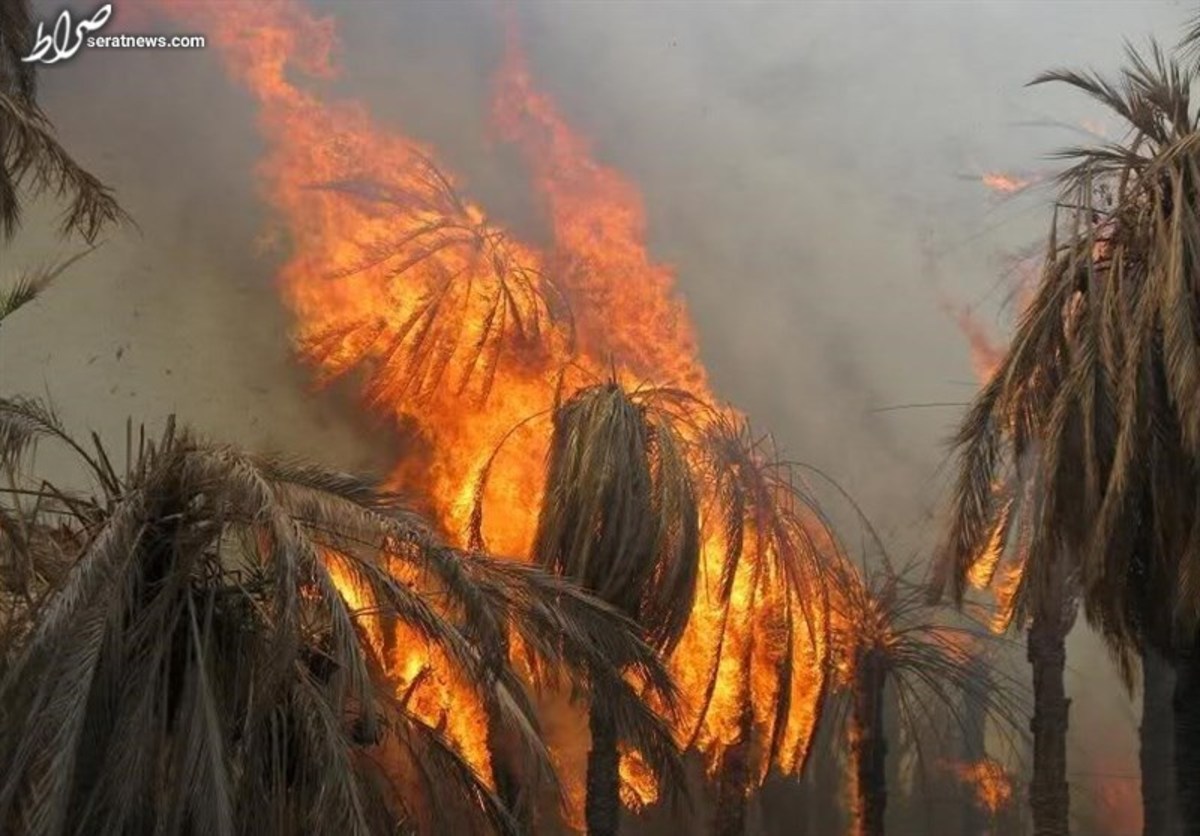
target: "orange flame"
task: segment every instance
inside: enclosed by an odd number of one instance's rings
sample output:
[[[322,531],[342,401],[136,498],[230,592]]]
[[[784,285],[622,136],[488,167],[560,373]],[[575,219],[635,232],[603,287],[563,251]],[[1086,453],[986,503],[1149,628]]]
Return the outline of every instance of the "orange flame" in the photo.
[[[993,191],[1003,194],[1014,194],[1038,182],[1036,177],[1021,177],[1001,172],[987,172],[982,175],[981,180],[985,187]]]
[[[409,431],[416,452],[395,467],[393,482],[420,494],[448,537],[466,544],[478,476],[489,469],[484,506],[504,510],[480,522],[491,551],[520,557],[529,554],[540,502],[547,433],[528,418],[546,414],[557,400],[563,368],[584,382],[615,373],[629,384],[647,381],[684,388],[704,401],[713,402],[690,318],[674,290],[674,272],[650,256],[645,241],[646,214],[636,186],[592,157],[588,141],[569,127],[550,98],[536,88],[511,28],[507,55],[495,79],[494,117],[503,137],[522,151],[545,210],[554,246],[541,249],[520,241],[490,220],[484,208],[458,196],[458,183],[434,164],[434,151],[377,124],[357,101],[328,101],[303,86],[305,77],[331,77],[336,40],[332,18],[318,18],[295,0],[200,5],[182,0],[160,0],[164,7],[204,30],[231,74],[254,98],[268,150],[259,170],[266,198],[279,214],[292,251],[279,276],[281,293],[296,317],[300,346],[321,380],[365,364],[373,376],[367,392],[371,406]],[[739,569],[730,613],[725,617],[709,589],[698,590],[696,609],[671,664],[686,700],[677,736],[684,742],[699,722],[698,744],[713,765],[729,744],[746,687],[754,700],[756,733],[784,739],[780,768],[795,771],[808,747],[824,677],[824,626],[807,618],[780,624],[781,595],[797,595],[778,578],[754,568],[763,556],[749,553]],[[451,738],[481,775],[490,772],[483,707],[432,648],[407,639],[392,643],[397,688],[413,688],[412,703],[431,725],[446,725]],[[774,672],[788,643],[811,650],[793,670],[787,728],[774,730]],[[656,780],[633,751],[622,754],[625,799],[632,804],[652,803],[657,796]],[[703,582],[715,588],[721,565],[719,542],[705,546]],[[575,818],[581,808],[580,763],[567,763],[564,768]],[[717,665],[719,685],[703,718],[704,673]],[[574,326],[563,329],[557,305],[566,300]],[[732,637],[722,648],[716,645],[724,617]]]
[[[984,758],[978,761],[966,763],[952,762],[944,764],[955,776],[964,785],[973,789],[977,806],[994,816],[1009,805],[1012,799],[1013,793],[1011,778],[1001,764],[990,758]]]

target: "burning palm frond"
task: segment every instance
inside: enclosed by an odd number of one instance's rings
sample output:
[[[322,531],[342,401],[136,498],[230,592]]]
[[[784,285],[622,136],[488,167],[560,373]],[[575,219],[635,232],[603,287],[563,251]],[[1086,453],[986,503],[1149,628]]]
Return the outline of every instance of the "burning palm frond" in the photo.
[[[389,671],[388,636],[435,648],[483,699],[487,712],[523,744],[536,779],[554,781],[523,684],[507,662],[509,626],[540,666],[593,691],[662,770],[677,766],[669,735],[618,671],[630,671],[669,702],[672,688],[660,663],[620,615],[567,584],[538,572],[446,548],[391,496],[357,477],[199,443],[169,425],[158,444],[127,438],[127,464],[121,474],[97,439],[90,450],[72,438],[51,410],[31,400],[0,400],[0,453],[11,471],[37,438],[61,440],[81,456],[99,491],[95,497],[40,484],[3,493],[37,498],[69,523],[70,565],[33,610],[30,630],[5,632],[11,661],[0,680],[4,720],[0,727],[0,821],[53,833],[64,820],[95,833],[123,833],[199,821],[214,832],[251,833],[310,829],[367,834],[403,825],[419,832],[512,832],[516,825],[488,781],[411,702],[417,681],[400,691]],[[33,539],[6,503],[1,545],[28,563]]]
[[[569,356],[573,349],[573,328],[569,305],[535,254],[489,223],[478,208],[460,198],[449,179],[426,157],[416,153],[412,174],[397,186],[361,179],[324,183],[319,188],[360,204],[369,217],[382,219],[390,231],[387,237],[362,243],[363,257],[329,276],[333,282],[372,281],[391,288],[392,311],[337,323],[302,340],[302,351],[320,363],[328,378],[369,360],[373,366],[367,397],[377,402],[396,403],[428,397],[447,379],[459,395],[473,389],[481,404],[488,398],[499,363],[536,364],[539,358]]]
[[[1200,509],[1193,501],[1200,493],[1200,322],[1195,301],[1200,290],[1200,141],[1189,93],[1196,76],[1153,45],[1147,57],[1129,50],[1127,67],[1116,81],[1093,74],[1061,70],[1043,74],[1034,83],[1066,82],[1118,114],[1130,128],[1127,141],[1062,151],[1072,165],[1062,174],[1060,206],[1068,222],[1055,219],[1039,286],[1000,365],[975,402],[956,439],[961,458],[950,533],[940,555],[946,582],[960,600],[973,567],[996,548],[1021,550],[1025,567],[1013,599],[1018,618],[1032,611],[1060,572],[1079,582],[1087,616],[1116,650],[1127,677],[1145,641],[1167,648],[1190,642],[1200,621]]]
[[[742,656],[737,665],[743,709],[750,711],[741,735],[754,738],[754,756],[747,766],[752,782],[760,784],[773,764],[786,772],[798,772],[804,764],[812,728],[796,728],[797,717],[808,715],[809,723],[816,723],[825,688],[824,675],[830,654],[828,598],[825,583],[825,560],[838,551],[837,541],[815,501],[798,478],[792,465],[781,460],[770,437],[756,437],[745,420],[732,414],[713,411],[695,447],[698,484],[702,484],[706,550],[704,586],[708,606],[718,613],[711,660],[690,740],[696,746],[719,714],[729,709],[714,707],[724,667],[728,668],[732,654]],[[814,680],[805,699],[817,707],[812,712],[793,713],[795,679]]]

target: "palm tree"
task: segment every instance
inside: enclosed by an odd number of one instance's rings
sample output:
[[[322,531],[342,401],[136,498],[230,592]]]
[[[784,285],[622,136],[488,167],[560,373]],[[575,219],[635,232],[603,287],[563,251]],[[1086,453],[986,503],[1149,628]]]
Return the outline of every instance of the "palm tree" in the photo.
[[[702,486],[705,552],[699,593],[717,629],[701,636],[710,648],[682,647],[673,662],[676,669],[703,664],[701,677],[691,676],[701,695],[689,718],[688,748],[705,753],[717,785],[714,831],[722,836],[739,836],[744,833],[748,798],[774,767],[784,774],[802,773],[824,702],[830,656],[830,622],[824,563],[840,548],[812,493],[795,472],[802,466],[782,461],[771,437],[756,437],[745,420],[731,413],[709,409],[691,455],[696,483]],[[731,715],[737,730],[731,742],[711,733]],[[718,700],[718,688],[730,667],[736,672],[736,688]]]
[[[698,502],[682,441],[670,415],[662,406],[663,393],[652,390],[628,394],[615,382],[582,389],[555,411],[546,485],[533,551],[536,562],[557,574],[573,580],[636,622],[650,643],[665,654],[679,640],[691,612],[699,561]],[[585,816],[589,836],[610,836],[618,831],[620,809],[619,730],[611,705],[593,698],[588,712],[591,741],[587,769]]]
[[[30,630],[10,631],[0,692],[0,819],[7,833],[190,831],[201,828],[217,833],[301,832],[516,832],[512,817],[488,784],[429,720],[419,715],[388,675],[388,642],[400,638],[439,650],[523,745],[536,778],[554,780],[523,685],[507,658],[509,630],[545,677],[563,678],[605,702],[621,734],[634,741],[652,766],[667,772],[678,767],[671,736],[621,672],[670,702],[672,688],[663,667],[624,617],[565,583],[536,570],[444,547],[392,496],[353,476],[202,443],[169,425],[157,444],[127,435],[125,472],[118,472],[97,439],[90,449],[70,435],[51,411],[33,400],[0,399],[0,461],[12,469],[39,438],[60,442],[77,455],[96,486],[94,496],[34,480],[8,489],[2,520],[14,520],[17,498],[31,498],[67,522],[69,562],[48,596],[34,603]],[[28,565],[31,543],[6,524],[0,544]]]
[[[912,734],[932,733],[939,744],[946,735],[937,707],[950,716],[962,738],[982,738],[982,728],[970,727],[994,718],[1006,732],[1016,728],[1020,705],[1014,681],[997,668],[981,668],[977,658],[990,636],[976,625],[950,622],[926,602],[926,586],[908,580],[909,571],[897,571],[885,557],[879,569],[857,568],[847,559],[838,563],[832,596],[835,656],[848,707],[842,711],[838,721],[845,724],[851,775],[852,831],[857,836],[882,836],[885,830],[888,742],[883,718],[887,686],[896,688],[900,722]],[[926,757],[920,744],[916,746],[919,759]]]
[[[1169,662],[1151,648],[1143,650],[1141,670],[1143,685],[1142,691],[1143,705],[1139,730],[1140,750],[1139,755],[1142,790],[1143,814],[1143,832],[1149,836],[1177,836],[1181,833],[1178,812],[1174,768],[1174,739],[1172,695],[1174,687],[1174,673]]]
[[[754,437],[744,419],[676,389],[641,388],[628,392],[614,381],[581,388],[553,412],[553,428],[545,490],[533,552],[540,564],[578,582],[634,619],[688,687],[676,728],[683,747],[704,754],[717,785],[716,831],[737,835],[744,831],[747,798],[775,765],[793,774],[802,769],[824,693],[829,652],[828,610],[821,567],[823,553],[833,547],[833,535],[813,501],[795,480],[792,467],[778,459],[771,439]],[[585,816],[589,833],[615,833],[620,811],[619,746],[603,714],[593,702]],[[490,461],[476,486],[472,541],[481,545],[482,500]],[[736,727],[735,740],[719,739],[712,730],[731,721]],[[732,670],[736,686],[718,693]]]
[[[391,404],[417,402],[447,388],[458,397],[471,394],[480,408],[486,402],[501,367],[542,366],[574,353],[574,328],[569,305],[550,272],[543,268],[541,256],[496,226],[459,194],[449,176],[419,150],[410,148],[411,159],[401,186],[360,178],[319,184],[320,190],[352,202],[369,218],[387,219],[387,238],[365,245],[358,261],[330,273],[329,280],[350,287],[362,281],[389,294],[389,309],[364,317],[330,311],[331,322],[301,337],[301,351],[320,365],[325,381],[363,365],[370,371],[364,393],[370,402]]]
[[[1200,138],[1189,96],[1196,74],[1152,45],[1147,58],[1129,49],[1127,66],[1115,82],[1090,73],[1054,70],[1034,81],[1068,83],[1105,105],[1126,122],[1130,134],[1123,142],[1063,151],[1073,165],[1060,177],[1062,189],[1039,286],[997,371],[979,394],[958,434],[959,468],[950,532],[941,554],[948,583],[960,601],[973,567],[999,553],[1018,553],[1025,567],[1015,588],[1014,608],[1019,617],[1036,616],[1065,584],[1077,582],[1086,617],[1113,648],[1127,680],[1145,647],[1164,654],[1176,666],[1175,718],[1177,785],[1185,831],[1200,828],[1200,709],[1195,694],[1200,673],[1193,647],[1200,616],[1200,539],[1196,539],[1197,454],[1200,450],[1200,361],[1195,296],[1200,278],[1200,229],[1196,191]],[[1059,824],[1037,832],[1066,832]],[[1068,219],[1060,235],[1059,213]]]

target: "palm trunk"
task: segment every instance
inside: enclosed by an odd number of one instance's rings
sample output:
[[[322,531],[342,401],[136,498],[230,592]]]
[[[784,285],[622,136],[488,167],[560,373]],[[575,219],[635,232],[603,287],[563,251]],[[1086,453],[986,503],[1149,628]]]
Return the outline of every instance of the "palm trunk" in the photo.
[[[748,798],[751,785],[751,749],[753,729],[753,709],[747,694],[739,721],[737,742],[723,753],[718,773],[717,802],[714,818],[714,836],[744,836]]]
[[[887,746],[883,721],[884,691],[887,675],[886,659],[881,651],[871,649],[858,655],[856,662],[851,723],[851,748],[853,764],[854,791],[853,832],[856,836],[883,836],[887,796],[886,759]]]
[[[1065,659],[1065,641],[1068,624],[1061,573],[1056,573],[1054,586],[1046,596],[1047,600],[1035,613],[1027,637],[1027,657],[1032,669],[1034,705],[1031,727],[1034,745],[1033,776],[1030,787],[1030,798],[1035,836],[1066,836],[1069,832],[1069,790],[1066,774],[1066,742],[1070,702],[1065,695],[1064,677]]]
[[[1178,657],[1175,669],[1176,679],[1173,698],[1175,775],[1181,831],[1189,836],[1200,833],[1200,653],[1195,649],[1189,649]]]
[[[585,815],[588,836],[615,836],[618,831],[621,806],[619,791],[620,786],[618,741],[615,724],[606,706],[593,704],[589,716],[589,725],[591,736],[591,748],[588,755]]]
[[[833,734],[830,725],[819,724],[815,732],[817,736],[813,744],[814,749],[806,776],[802,779],[810,784],[807,796],[809,803],[807,832],[813,836],[821,836],[845,832],[844,812],[841,801],[845,796],[843,788],[845,773],[835,753],[833,741],[829,739]]]
[[[1143,829],[1144,836],[1177,836],[1181,833],[1175,788],[1174,755],[1175,750],[1172,696],[1174,688],[1174,673],[1169,663],[1154,650],[1147,648],[1143,652],[1143,711],[1140,729],[1140,764],[1142,781]]]

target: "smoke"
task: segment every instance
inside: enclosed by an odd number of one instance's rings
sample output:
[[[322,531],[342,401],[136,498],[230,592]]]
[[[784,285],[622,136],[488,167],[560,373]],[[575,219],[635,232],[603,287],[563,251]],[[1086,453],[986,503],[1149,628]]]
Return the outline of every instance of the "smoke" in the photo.
[[[598,158],[628,174],[644,190],[654,255],[676,266],[717,393],[746,410],[759,430],[773,432],[787,454],[833,474],[864,505],[904,557],[931,542],[930,512],[944,493],[945,439],[960,411],[953,408],[878,410],[907,403],[965,402],[974,393],[968,346],[942,301],[972,304],[1002,335],[1003,259],[1044,232],[1048,190],[1000,200],[979,183],[985,171],[1045,172],[1045,152],[1079,139],[1069,130],[1097,112],[1065,89],[1021,89],[1038,71],[1058,65],[1116,67],[1123,37],[1175,41],[1190,10],[1181,3],[1014,4],[996,1],[970,4],[760,4],[576,3],[519,5],[517,17],[537,80],[594,142]],[[0,334],[0,381],[5,391],[49,392],[71,426],[118,437],[127,415],[156,424],[173,411],[208,435],[258,448],[285,448],[336,465],[371,470],[396,460],[392,431],[363,417],[348,392],[315,392],[288,350],[289,323],[272,280],[284,253],[256,191],[254,170],[261,151],[252,107],[206,51],[92,51],[42,73],[43,100],[66,145],[116,189],[139,228],[121,231]],[[377,117],[432,145],[492,214],[535,241],[546,234],[521,165],[489,132],[490,79],[504,47],[498,10],[475,3],[322,3],[340,24],[342,77],[330,83],[366,100]],[[1073,763],[1086,772],[1088,730],[1125,730],[1106,758],[1136,773],[1130,710],[1102,650],[1081,627],[1072,637]],[[3,273],[54,257],[63,247],[43,232],[51,209],[38,207],[15,249],[4,251]],[[135,3],[116,3],[115,24],[131,31],[174,31]]]

